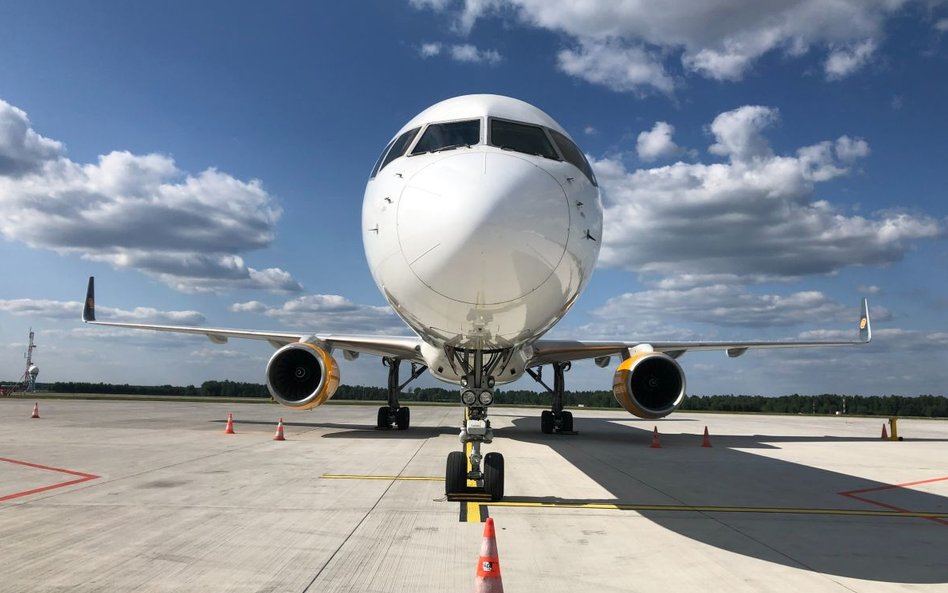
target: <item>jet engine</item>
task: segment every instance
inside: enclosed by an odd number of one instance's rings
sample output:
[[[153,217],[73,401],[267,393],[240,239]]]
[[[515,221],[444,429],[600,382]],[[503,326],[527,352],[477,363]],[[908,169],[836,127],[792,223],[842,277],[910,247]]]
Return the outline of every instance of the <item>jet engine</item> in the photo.
[[[673,412],[684,400],[686,383],[684,372],[673,358],[663,353],[653,352],[642,352],[633,355],[620,364],[614,376],[613,392],[618,403],[630,413],[640,418],[651,419],[661,418]]]
[[[330,399],[338,387],[340,380],[339,366],[333,356],[322,347],[308,342],[295,342],[282,347],[271,357],[266,370],[267,387],[273,398],[281,404],[296,409],[311,409],[324,403]]]

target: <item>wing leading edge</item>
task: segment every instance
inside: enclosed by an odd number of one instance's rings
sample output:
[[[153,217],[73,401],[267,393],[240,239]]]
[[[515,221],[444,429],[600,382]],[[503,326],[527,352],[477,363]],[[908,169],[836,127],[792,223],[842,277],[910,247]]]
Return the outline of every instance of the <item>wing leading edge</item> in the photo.
[[[593,358],[602,358],[618,354],[622,355],[633,349],[650,349],[657,352],[662,352],[676,358],[688,351],[724,351],[728,357],[735,358],[752,349],[800,348],[846,346],[866,344],[871,341],[871,328],[867,298],[862,298],[858,339],[846,341],[685,341],[677,342],[665,341],[643,342],[538,340],[534,345],[534,352],[529,364],[535,366],[552,363]]]
[[[265,340],[276,348],[295,342],[318,341],[332,349],[341,349],[347,354],[363,353],[372,355],[397,357],[406,360],[423,361],[420,353],[421,339],[416,337],[388,336],[324,335],[301,333],[217,328],[97,321],[95,315],[94,277],[90,276],[82,314],[82,322],[92,325],[203,335],[216,344],[226,343],[231,338]]]

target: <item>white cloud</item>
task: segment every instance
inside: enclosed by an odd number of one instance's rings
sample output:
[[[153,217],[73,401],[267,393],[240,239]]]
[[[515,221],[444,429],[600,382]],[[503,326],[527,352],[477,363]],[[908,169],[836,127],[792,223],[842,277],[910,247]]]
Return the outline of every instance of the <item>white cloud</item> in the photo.
[[[63,150],[61,143],[42,136],[34,131],[25,112],[0,99],[0,177],[17,177],[40,170],[46,162],[59,158]]]
[[[258,301],[231,304],[230,310],[235,312],[260,314],[277,320],[285,326],[301,330],[323,333],[333,332],[382,333],[405,332],[405,326],[388,306],[357,305],[345,297],[338,295],[315,294],[302,296],[285,302],[279,306],[270,306]]]
[[[868,143],[864,140],[860,138],[852,139],[845,135],[836,140],[835,148],[836,153],[840,160],[849,163],[861,158],[867,157],[870,153],[870,149]]]
[[[277,292],[300,291],[300,285],[286,272],[277,268],[258,270],[246,265],[239,253],[264,248],[273,242],[281,208],[258,180],[242,181],[212,168],[195,175],[178,170],[171,158],[160,154],[137,155],[119,150],[100,156],[97,163],[81,164],[64,157],[60,143],[44,138],[32,130],[25,112],[0,101],[0,235],[36,248],[44,248],[108,263],[115,267],[138,269],[177,289],[187,291],[214,291],[235,288],[260,288]]]
[[[779,119],[778,110],[760,106],[744,106],[737,109],[719,114],[712,122],[710,129],[717,142],[709,147],[709,153],[728,157],[734,162],[746,162],[756,158],[763,159],[772,157],[772,150],[762,134],[762,130]]]
[[[833,48],[824,65],[825,74],[828,80],[838,80],[851,74],[864,66],[871,58],[876,49],[876,44],[874,40],[868,39],[850,46],[837,48]]]
[[[138,307],[132,310],[126,310],[108,307],[96,306],[97,317],[109,321],[161,324],[190,325],[199,325],[205,323],[205,317],[197,311],[164,311],[147,307]],[[35,318],[74,320],[79,323],[83,305],[80,301],[64,301],[33,299],[14,299],[12,300],[0,300],[0,311],[14,315]]]
[[[943,18],[938,20],[935,24],[935,29],[941,32],[945,32],[948,31],[948,18]]]
[[[455,31],[469,33],[478,19],[494,16],[515,21],[522,25],[564,34],[583,49],[561,52],[561,69],[570,74],[619,91],[641,92],[643,75],[628,76],[616,63],[628,62],[636,70],[658,59],[670,62],[677,59],[686,71],[717,80],[739,80],[767,53],[779,51],[790,57],[800,56],[814,49],[828,54],[825,66],[828,78],[837,79],[850,74],[867,63],[882,40],[885,22],[911,0],[789,0],[781,2],[761,2],[757,0],[716,0],[712,2],[694,2],[690,0],[656,0],[652,2],[601,0],[410,0],[413,7],[451,14]],[[656,58],[645,59],[628,48],[657,47]],[[586,64],[600,74],[589,76],[580,67],[564,67],[564,60],[571,65]],[[667,93],[670,80],[659,76],[660,85],[651,85]],[[665,70],[661,63],[650,68],[653,76]],[[935,27],[944,30],[940,20]]]
[[[688,274],[698,277],[727,274],[749,281],[783,279],[812,274],[828,274],[848,266],[883,265],[899,261],[918,239],[945,237],[946,223],[923,215],[894,211],[877,212],[868,216],[850,215],[815,195],[817,184],[849,174],[854,161],[870,152],[867,142],[846,137],[800,148],[795,156],[776,155],[761,132],[778,118],[776,110],[758,106],[747,106],[719,115],[709,127],[715,139],[710,152],[727,157],[729,162],[713,164],[679,162],[668,166],[630,170],[615,157],[593,162],[604,193],[604,228],[600,264],[668,278]]]
[[[591,40],[581,40],[579,48],[562,50],[557,54],[558,66],[564,72],[595,84],[600,84],[616,91],[631,91],[642,94],[651,89],[670,94],[674,91],[674,82],[671,76],[667,73],[658,56],[652,54],[640,45],[627,45],[613,38],[605,41]]]
[[[431,58],[444,54],[454,61],[465,63],[495,65],[501,62],[503,58],[497,50],[491,49],[480,49],[474,45],[470,44],[458,44],[448,45],[436,42],[424,43],[419,47],[419,55],[423,58]]]
[[[452,59],[459,62],[476,63],[485,63],[491,65],[499,63],[502,59],[501,55],[495,50],[482,50],[473,45],[467,44],[461,45],[454,45],[450,47],[450,52]]]
[[[642,131],[637,138],[636,150],[640,159],[647,162],[673,157],[681,153],[682,149],[671,139],[674,132],[674,127],[666,122],[658,121],[650,131]]]
[[[442,43],[424,43],[420,48],[419,52],[423,58],[427,58],[436,56],[440,54],[442,50]]]

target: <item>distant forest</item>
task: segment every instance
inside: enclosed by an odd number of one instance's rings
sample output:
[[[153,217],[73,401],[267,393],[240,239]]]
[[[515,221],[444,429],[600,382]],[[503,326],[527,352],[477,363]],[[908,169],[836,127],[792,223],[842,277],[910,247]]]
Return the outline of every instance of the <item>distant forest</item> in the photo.
[[[830,394],[814,395],[793,395],[771,397],[752,395],[687,396],[680,410],[731,412],[801,414],[834,414],[892,416],[935,417],[948,418],[948,397],[932,395],[906,396],[867,396]],[[151,386],[117,385],[101,383],[59,382],[38,385],[39,390],[60,393],[123,394],[155,396],[238,397],[269,397],[266,385],[228,381],[208,381],[199,386],[177,386],[167,385]],[[579,391],[565,393],[566,407],[620,408],[611,391]],[[408,388],[400,397],[401,402],[429,402],[458,403],[458,391],[440,388]],[[524,390],[498,390],[496,400],[501,404],[536,406],[550,406],[550,394]],[[333,401],[385,401],[387,397],[385,388],[341,385],[333,397]]]

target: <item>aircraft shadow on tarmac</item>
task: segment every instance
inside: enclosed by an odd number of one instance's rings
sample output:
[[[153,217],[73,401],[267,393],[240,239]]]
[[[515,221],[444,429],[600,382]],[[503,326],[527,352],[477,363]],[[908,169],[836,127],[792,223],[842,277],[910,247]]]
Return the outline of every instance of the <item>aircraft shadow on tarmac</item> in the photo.
[[[569,438],[540,434],[538,419],[520,418],[502,436],[523,441],[545,444],[616,497],[608,500],[568,502],[599,502],[609,504],[652,504],[765,508],[815,508],[879,510],[883,508],[844,497],[841,492],[875,490],[861,496],[914,512],[948,513],[948,498],[754,454],[739,449],[778,449],[781,442],[816,443],[864,442],[879,443],[879,439],[835,437],[766,436],[713,436],[713,448],[700,448],[701,435],[662,435],[663,449],[650,449],[652,422],[643,422],[642,429],[602,419],[576,418],[576,427],[580,434]],[[948,544],[948,521],[917,518],[745,513],[683,512],[638,510],[640,514],[663,527],[700,542],[743,555],[798,568],[868,580],[908,583],[948,583],[948,562],[944,561]],[[943,468],[924,478],[945,477]],[[865,462],[872,463],[869,451]]]
[[[744,509],[839,509],[883,511],[894,506],[911,512],[948,513],[948,498],[929,493],[742,451],[746,449],[779,450],[781,443],[816,443],[828,446],[821,454],[832,460],[834,443],[880,443],[879,438],[865,437],[754,435],[712,435],[713,448],[701,448],[701,434],[662,434],[662,449],[650,449],[652,425],[667,426],[675,420],[642,421],[639,427],[605,418],[576,417],[577,436],[541,434],[539,418],[511,414],[513,425],[495,429],[495,449],[503,452],[503,439],[546,445],[615,497],[598,499],[567,499],[552,491],[548,496],[519,497],[508,489],[505,501],[566,504],[658,505]],[[703,543],[746,556],[788,566],[853,578],[896,583],[947,583],[948,519],[811,514],[654,510],[635,510],[641,515],[667,529]],[[363,424],[320,422],[292,422],[288,426],[337,429],[321,437],[348,439],[426,439],[444,435],[457,436],[457,426],[414,426],[408,431],[376,430]],[[937,468],[919,479],[934,479],[948,476],[946,468]],[[845,497],[844,492],[861,492],[862,500]],[[866,465],[873,462],[867,445]],[[516,471],[512,460],[508,460],[509,470]],[[948,439],[912,439],[944,442]]]
[[[542,435],[538,418],[514,416],[513,426],[495,429],[496,449],[502,451],[504,438],[546,445],[615,497],[591,500],[564,499],[555,493],[539,497],[519,497],[508,489],[505,501],[580,504],[595,503],[625,505],[713,506],[737,509],[840,509],[879,511],[890,505],[913,512],[948,513],[947,497],[745,452],[739,449],[780,449],[779,443],[879,443],[879,439],[824,436],[713,435],[713,448],[700,448],[701,435],[662,434],[663,449],[649,449],[653,422],[642,421],[641,428],[603,418],[576,418],[577,436]],[[648,510],[635,511],[663,527],[697,541],[735,553],[796,568],[861,579],[898,583],[947,583],[948,519],[775,513]],[[457,427],[413,426],[409,431],[377,431],[361,425],[313,423],[313,427],[342,429],[322,436],[329,438],[429,438],[443,434],[456,435]],[[934,479],[946,476],[944,467],[918,479]],[[846,497],[843,492],[864,492],[862,501]],[[515,471],[515,460],[508,460],[508,469]],[[867,450],[866,463],[872,463],[871,452]]]

